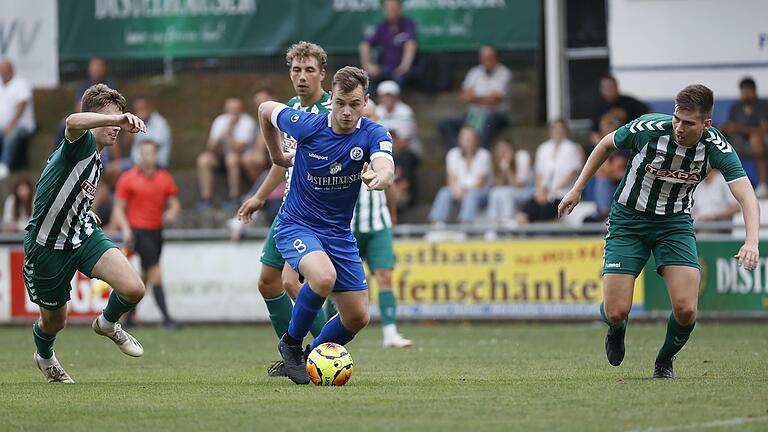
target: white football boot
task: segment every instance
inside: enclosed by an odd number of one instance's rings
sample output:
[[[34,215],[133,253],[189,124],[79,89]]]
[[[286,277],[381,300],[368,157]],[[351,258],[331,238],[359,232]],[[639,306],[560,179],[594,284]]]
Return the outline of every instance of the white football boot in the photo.
[[[398,348],[411,347],[414,343],[410,340],[405,338],[397,332],[397,328],[394,324],[390,324],[382,327],[383,333],[383,347],[388,348],[393,347]]]
[[[139,341],[137,340],[121,327],[121,323],[115,323],[114,327],[114,331],[110,331],[101,327],[99,323],[99,316],[94,321],[92,325],[93,330],[98,334],[106,337],[112,340],[124,354],[134,357],[141,357],[144,352],[143,347]]]
[[[50,359],[45,359],[39,356],[37,352],[34,352],[33,358],[38,368],[43,374],[49,383],[53,382],[70,383],[74,383],[74,381],[62,367],[54,354]]]

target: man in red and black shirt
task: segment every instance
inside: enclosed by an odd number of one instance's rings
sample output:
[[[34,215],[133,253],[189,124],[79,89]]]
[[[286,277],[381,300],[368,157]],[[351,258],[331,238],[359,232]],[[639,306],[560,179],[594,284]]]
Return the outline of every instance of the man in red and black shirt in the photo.
[[[162,284],[161,272],[159,262],[163,244],[162,233],[163,226],[174,223],[180,210],[180,203],[177,196],[178,188],[170,173],[164,169],[157,167],[158,145],[150,141],[146,141],[141,144],[138,164],[123,174],[117,183],[116,198],[114,206],[114,217],[123,234],[124,242],[140,256],[143,279],[152,292],[163,317],[163,325],[175,328],[176,324],[168,315]]]

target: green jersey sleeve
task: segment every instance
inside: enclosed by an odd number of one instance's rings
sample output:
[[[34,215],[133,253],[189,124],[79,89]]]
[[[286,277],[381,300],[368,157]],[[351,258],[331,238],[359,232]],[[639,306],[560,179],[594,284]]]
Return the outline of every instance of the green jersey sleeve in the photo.
[[[634,149],[638,150],[648,141],[661,135],[667,135],[671,133],[671,116],[662,114],[646,114],[630,122],[616,130],[614,137],[614,145],[619,149],[629,150]]]
[[[719,169],[727,182],[731,182],[740,178],[747,177],[739,158],[733,147],[729,143],[723,134],[714,127],[705,132],[704,140],[706,144],[709,155],[709,162],[712,167]]]
[[[71,141],[65,137],[62,144],[62,152],[64,157],[73,161],[79,161],[93,154],[96,150],[96,145],[95,138],[90,130],[86,130],[84,134],[75,140]]]

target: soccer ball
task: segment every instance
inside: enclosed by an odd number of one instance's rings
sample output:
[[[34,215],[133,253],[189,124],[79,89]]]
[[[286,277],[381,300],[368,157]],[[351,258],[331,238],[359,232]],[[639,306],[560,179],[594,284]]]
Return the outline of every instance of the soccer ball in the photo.
[[[342,386],[350,379],[353,369],[353,361],[348,351],[341,345],[333,343],[324,343],[319,345],[311,351],[308,357],[306,366],[310,379],[315,385],[324,386]]]

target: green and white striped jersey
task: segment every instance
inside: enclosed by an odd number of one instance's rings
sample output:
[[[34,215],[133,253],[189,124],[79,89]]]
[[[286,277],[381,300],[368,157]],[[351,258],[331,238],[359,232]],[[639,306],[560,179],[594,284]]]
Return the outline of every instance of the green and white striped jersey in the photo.
[[[324,91],[322,96],[318,101],[311,105],[306,107],[301,106],[301,100],[299,96],[295,96],[288,101],[286,105],[294,109],[301,110],[315,114],[319,114],[329,112],[331,111],[332,105],[329,94]],[[298,142],[293,138],[284,133],[283,136],[283,143],[284,151],[295,150]],[[287,169],[285,178],[286,184],[283,200],[284,202],[290,190],[290,182],[293,168],[291,167]]]
[[[661,114],[646,114],[618,129],[614,136],[614,143],[617,148],[631,150],[625,174],[614,195],[614,201],[637,211],[659,215],[668,215],[682,212],[689,213],[693,203],[693,194],[697,185],[703,180],[712,168],[718,168],[728,183],[747,176],[735,151],[720,131],[713,127],[705,131],[697,144],[688,148],[677,145],[672,138],[672,116]]]
[[[39,245],[60,250],[76,249],[97,229],[97,225],[90,211],[102,170],[102,166],[93,134],[87,130],[81,137],[71,142],[66,137],[60,146],[49,158],[36,187],[33,216],[26,229]]]
[[[366,233],[380,231],[392,227],[391,217],[387,203],[386,192],[378,190],[369,191],[363,182],[359,195],[358,200],[354,209],[353,217],[351,221],[351,228],[354,233]]]

